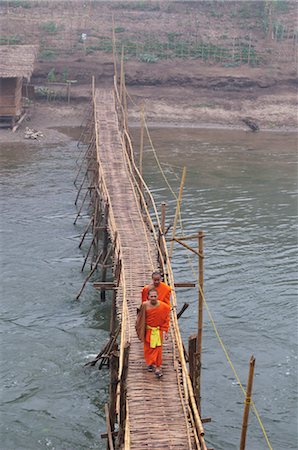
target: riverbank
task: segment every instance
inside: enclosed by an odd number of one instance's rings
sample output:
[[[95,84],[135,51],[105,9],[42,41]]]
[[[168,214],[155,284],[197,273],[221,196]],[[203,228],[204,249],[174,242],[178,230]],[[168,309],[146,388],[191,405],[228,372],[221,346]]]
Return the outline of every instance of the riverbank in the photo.
[[[144,105],[148,127],[201,128],[250,130],[241,119],[250,116],[258,123],[261,131],[273,131],[296,132],[298,127],[294,92],[271,92],[271,95],[261,95],[257,98],[249,98],[243,94],[234,99],[230,96],[227,100],[223,94],[214,96],[209,92],[191,88],[171,86],[165,87],[148,86],[144,87],[130,86],[128,92],[129,125],[135,127],[140,127],[140,108]],[[62,143],[71,140],[71,133],[65,134],[60,128],[77,128],[85,124],[90,95],[90,85],[82,85],[73,89],[71,104],[61,101],[50,102],[42,101],[36,101],[31,107],[26,118],[17,131],[13,133],[8,129],[1,129],[0,134],[0,142],[15,142],[26,141],[33,145],[41,145],[45,143]],[[24,136],[26,127],[40,131],[44,135],[37,140],[26,140]]]

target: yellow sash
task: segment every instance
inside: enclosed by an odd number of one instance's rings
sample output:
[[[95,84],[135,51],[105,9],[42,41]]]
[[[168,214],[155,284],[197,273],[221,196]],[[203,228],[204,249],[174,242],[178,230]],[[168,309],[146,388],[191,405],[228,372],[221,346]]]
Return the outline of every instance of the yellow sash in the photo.
[[[161,342],[160,333],[159,331],[160,329],[159,325],[158,327],[152,327],[148,325],[147,324],[146,328],[151,330],[150,341],[150,348],[156,348],[157,346],[161,346]]]

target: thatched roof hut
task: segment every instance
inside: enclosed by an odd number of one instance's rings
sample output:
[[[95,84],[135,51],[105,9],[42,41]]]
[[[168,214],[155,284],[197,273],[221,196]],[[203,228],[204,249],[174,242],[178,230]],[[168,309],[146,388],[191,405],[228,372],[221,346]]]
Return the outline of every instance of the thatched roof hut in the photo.
[[[37,47],[33,45],[4,45],[0,47],[0,119],[10,120],[12,124],[22,113],[22,87],[23,79],[29,81],[34,69],[34,64],[37,53]]]
[[[34,66],[34,62],[37,55],[37,47],[33,45],[0,45],[0,78],[24,78],[29,80],[33,72]]]

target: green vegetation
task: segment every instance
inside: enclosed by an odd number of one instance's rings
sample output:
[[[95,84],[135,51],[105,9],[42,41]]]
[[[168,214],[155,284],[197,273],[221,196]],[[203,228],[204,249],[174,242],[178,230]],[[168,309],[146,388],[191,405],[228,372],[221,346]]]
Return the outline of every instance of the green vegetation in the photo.
[[[38,56],[38,60],[41,61],[48,60],[52,60],[56,59],[58,55],[57,54],[57,49],[53,48],[47,48],[41,50]]]
[[[22,37],[18,35],[14,35],[10,36],[4,36],[0,37],[0,45],[17,45],[22,43]]]
[[[126,31],[124,27],[122,27],[118,26],[120,27],[115,27],[114,32],[117,33],[121,33],[125,31]]]
[[[150,2],[146,1],[139,1],[135,2],[133,1],[127,2],[123,1],[125,2],[119,2],[111,4],[111,8],[114,9],[124,9],[131,10],[152,11],[156,11],[160,10],[160,6],[159,3]]]
[[[40,29],[46,32],[47,33],[52,34],[56,34],[58,30],[58,27],[56,23],[52,21],[47,21],[49,22],[45,22],[40,25]]]
[[[67,81],[69,77],[68,74],[68,68],[66,67],[63,68],[62,77],[62,81],[65,82]]]
[[[139,61],[149,63],[153,63],[157,62],[159,58],[156,56],[152,54],[145,53],[141,53],[139,56]]]
[[[12,1],[8,1],[7,3],[9,7],[17,8],[20,7],[28,9],[31,8],[31,5],[29,1],[15,0],[10,0]]]
[[[52,68],[49,72],[47,76],[47,80],[50,82],[55,82],[56,80],[55,68]]]

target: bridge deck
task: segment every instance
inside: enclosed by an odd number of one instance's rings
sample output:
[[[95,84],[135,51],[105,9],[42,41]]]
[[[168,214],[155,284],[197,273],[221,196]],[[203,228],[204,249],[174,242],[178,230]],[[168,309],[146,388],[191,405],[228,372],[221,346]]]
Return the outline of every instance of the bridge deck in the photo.
[[[186,416],[187,405],[181,393],[181,373],[176,351],[172,337],[164,344],[163,359],[163,367],[164,375],[162,379],[156,379],[152,373],[148,373],[144,362],[142,345],[137,338],[134,327],[136,312],[136,308],[140,303],[140,290],[150,279],[152,270],[157,268],[157,251],[143,220],[127,166],[118,127],[118,121],[115,110],[113,92],[105,90],[96,90],[96,103],[99,144],[99,156],[110,198],[117,229],[121,243],[123,262],[125,266],[126,296],[128,301],[130,346],[129,365],[127,381],[127,391],[130,440],[130,448],[138,450],[153,449],[181,449],[194,447],[194,440],[192,428]],[[121,306],[121,292],[118,296],[118,310]]]

